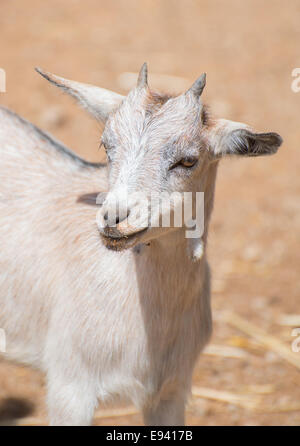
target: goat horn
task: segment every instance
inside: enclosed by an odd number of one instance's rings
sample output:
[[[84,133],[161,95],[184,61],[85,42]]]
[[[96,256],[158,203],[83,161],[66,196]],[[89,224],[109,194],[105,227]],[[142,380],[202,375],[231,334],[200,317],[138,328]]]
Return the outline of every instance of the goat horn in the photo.
[[[206,84],[206,73],[203,73],[193,84],[188,91],[192,92],[196,97],[200,97]]]
[[[140,70],[138,78],[137,85],[138,88],[142,88],[147,87],[148,83],[147,84],[148,72],[147,63],[145,62],[142,66]]]

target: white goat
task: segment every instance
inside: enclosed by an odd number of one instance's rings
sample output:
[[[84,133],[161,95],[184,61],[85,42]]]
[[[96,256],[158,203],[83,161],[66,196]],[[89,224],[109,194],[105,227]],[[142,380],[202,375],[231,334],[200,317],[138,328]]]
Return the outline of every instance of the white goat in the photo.
[[[184,425],[185,402],[190,390],[193,369],[200,352],[208,341],[211,333],[210,277],[205,248],[209,221],[212,209],[218,160],[226,154],[253,156],[275,153],[282,141],[276,133],[253,133],[246,125],[224,120],[211,120],[199,99],[205,84],[205,75],[201,76],[187,92],[177,97],[162,96],[150,91],[147,84],[147,69],[145,64],[141,69],[137,86],[125,97],[109,91],[61,78],[38,70],[47,79],[74,97],[95,117],[105,123],[102,141],[107,151],[108,166],[84,161],[48,135],[7,109],[0,107],[0,216],[1,220],[0,283],[0,327],[5,330],[7,342],[6,357],[38,367],[45,372],[47,379],[49,416],[51,425],[90,425],[98,400],[105,402],[118,397],[132,401],[142,412],[147,425]],[[122,205],[124,195],[137,190],[158,195],[163,192],[204,191],[205,225],[200,248],[185,238],[185,228],[141,228],[125,225],[126,217],[116,216],[115,227],[107,216],[112,204],[112,191]],[[109,190],[101,209],[88,203],[98,192]],[[95,217],[98,210],[105,225],[98,228]],[[130,213],[140,206],[137,201],[129,208]]]

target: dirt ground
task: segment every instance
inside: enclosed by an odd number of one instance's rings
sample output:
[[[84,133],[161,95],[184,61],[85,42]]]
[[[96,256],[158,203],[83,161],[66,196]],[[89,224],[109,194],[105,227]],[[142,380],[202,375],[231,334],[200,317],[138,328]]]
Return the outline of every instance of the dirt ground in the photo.
[[[194,396],[188,408],[187,423],[191,425],[300,425],[300,353],[292,352],[292,326],[281,325],[283,315],[300,315],[299,301],[300,233],[300,146],[300,93],[291,91],[292,69],[300,66],[300,0],[226,0],[113,0],[53,0],[49,2],[30,0],[0,0],[0,67],[7,71],[7,92],[0,94],[0,102],[53,134],[86,158],[94,161],[104,156],[98,148],[101,129],[66,97],[60,94],[34,72],[33,67],[39,66],[65,77],[91,83],[125,93],[131,79],[127,72],[136,72],[144,61],[148,61],[151,87],[163,88],[166,84],[174,92],[193,81],[202,71],[207,71],[207,85],[203,97],[214,115],[248,123],[259,131],[276,131],[284,137],[284,143],[276,157],[223,161],[219,171],[215,208],[209,239],[209,257],[212,265],[214,332],[210,349],[200,359],[195,372],[194,384],[205,398]],[[0,424],[46,424],[44,379],[38,372],[7,363],[5,357],[0,363]],[[276,347],[263,345],[241,327],[237,328],[223,315],[228,309],[283,343],[294,360],[294,365],[276,353]],[[108,413],[99,408],[94,421],[99,425],[129,425],[142,423],[140,415],[129,412]],[[239,398],[228,400],[231,395],[217,393],[217,400],[208,398],[212,391],[229,392]]]

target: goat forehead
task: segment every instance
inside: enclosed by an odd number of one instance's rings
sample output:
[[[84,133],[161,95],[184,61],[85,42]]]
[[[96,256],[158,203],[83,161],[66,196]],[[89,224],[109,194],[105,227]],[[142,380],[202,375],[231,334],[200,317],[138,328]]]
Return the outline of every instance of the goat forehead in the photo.
[[[126,99],[119,109],[110,119],[105,132],[105,138],[111,140],[114,145],[122,146],[125,148],[153,148],[169,141],[193,139],[199,129],[201,121],[200,117],[202,106],[184,97],[170,98],[158,108],[146,98],[142,101],[136,102]]]

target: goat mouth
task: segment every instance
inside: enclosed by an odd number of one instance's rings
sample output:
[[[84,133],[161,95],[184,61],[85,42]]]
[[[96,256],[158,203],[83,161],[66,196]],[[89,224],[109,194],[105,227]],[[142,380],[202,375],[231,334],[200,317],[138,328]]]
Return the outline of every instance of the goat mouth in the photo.
[[[118,236],[118,237],[106,234],[102,232],[101,233],[101,237],[104,242],[105,246],[109,249],[117,251],[119,251],[133,247],[138,241],[141,235],[145,233],[148,229],[148,227],[145,228],[132,234],[122,236]]]

